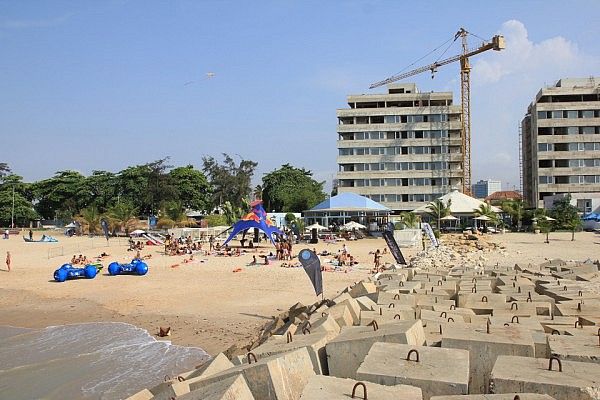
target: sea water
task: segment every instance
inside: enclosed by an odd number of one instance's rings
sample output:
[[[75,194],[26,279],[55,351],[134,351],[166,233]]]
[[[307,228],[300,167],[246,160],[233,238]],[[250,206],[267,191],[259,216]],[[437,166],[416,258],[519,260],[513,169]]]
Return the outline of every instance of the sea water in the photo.
[[[167,341],[157,341],[147,331],[125,323],[102,322],[56,326],[42,329],[31,329],[0,326],[0,399],[18,400],[23,399],[123,399],[145,388],[152,387],[163,381],[166,376],[173,377],[178,374],[192,369],[209,358],[208,354],[201,349],[174,345]]]

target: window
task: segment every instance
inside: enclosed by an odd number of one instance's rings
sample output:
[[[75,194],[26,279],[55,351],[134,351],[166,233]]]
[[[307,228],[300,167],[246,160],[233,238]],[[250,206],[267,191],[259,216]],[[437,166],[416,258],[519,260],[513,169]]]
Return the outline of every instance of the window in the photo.
[[[584,165],[584,160],[580,159],[572,159],[574,160],[569,160],[569,167],[574,168],[583,167]]]
[[[380,186],[380,179],[371,179],[370,182],[370,186]]]
[[[583,110],[585,111],[581,111],[581,118],[594,118],[594,111],[592,110]]]
[[[587,184],[593,184],[597,182],[596,176],[594,175],[587,175],[583,177],[584,179],[584,183]]]
[[[395,123],[400,122],[397,120],[398,116],[391,115],[393,116],[384,116],[384,123]]]
[[[579,211],[585,213],[583,214],[588,214],[592,212],[592,200],[590,199],[577,199],[577,207]]]
[[[539,160],[539,168],[551,168],[552,166],[552,160]]]
[[[573,110],[565,112],[567,113],[567,118],[571,119],[575,119],[578,118],[578,111],[574,110]]]
[[[538,119],[545,119],[547,118],[547,114],[549,114],[545,111],[538,111],[537,116],[538,114]]]
[[[553,144],[551,143],[538,143],[538,151],[542,152],[549,151],[553,151]]]
[[[573,184],[580,184],[584,183],[584,177],[582,176],[569,176],[568,179],[568,183]]]
[[[567,134],[570,135],[575,135],[579,134],[579,127],[567,127]]]
[[[550,184],[554,183],[553,180],[553,176],[539,176],[539,184]]]
[[[339,155],[341,156],[352,155],[354,149],[350,148],[340,148],[339,151]]]
[[[397,195],[393,194],[386,194],[385,197],[385,201],[388,202],[396,202],[397,200]]]
[[[563,112],[562,110],[560,111],[552,111],[552,118],[555,119],[559,119],[563,118]]]
[[[595,134],[595,127],[591,126],[592,127],[582,127],[581,129],[581,133],[584,134]]]

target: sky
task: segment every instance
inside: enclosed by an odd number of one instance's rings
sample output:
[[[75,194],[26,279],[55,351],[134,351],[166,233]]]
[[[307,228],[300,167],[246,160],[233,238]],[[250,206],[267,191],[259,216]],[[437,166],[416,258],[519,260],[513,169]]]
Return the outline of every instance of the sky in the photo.
[[[504,188],[519,187],[518,126],[538,90],[564,77],[600,76],[600,46],[599,1],[438,1],[416,2],[394,1],[218,1],[214,0],[128,1],[56,1],[0,0],[0,162],[7,162],[14,172],[31,181],[49,177],[59,170],[71,169],[87,174],[94,170],[118,171],[126,167],[168,157],[174,166],[191,164],[201,169],[203,156],[227,153],[259,162],[255,181],[285,163],[312,170],[316,179],[330,183],[336,172],[336,109],[347,108],[346,95],[375,92],[368,85],[396,73],[460,53],[458,41],[445,52],[423,57],[452,37],[461,26],[475,35],[469,38],[472,47],[500,32],[506,37],[506,51],[488,51],[472,58],[472,179],[501,179]],[[460,103],[459,64],[441,67],[433,80],[428,72],[411,78],[422,91],[453,91],[456,105]]]

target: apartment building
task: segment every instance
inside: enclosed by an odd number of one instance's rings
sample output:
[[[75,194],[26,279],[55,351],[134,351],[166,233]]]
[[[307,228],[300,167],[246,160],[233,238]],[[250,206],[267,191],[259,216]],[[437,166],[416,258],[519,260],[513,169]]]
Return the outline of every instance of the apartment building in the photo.
[[[522,158],[524,199],[532,206],[544,208],[544,198],[560,195],[570,194],[584,213],[591,203],[591,199],[600,196],[600,77],[573,79],[561,79],[553,86],[540,89],[534,101],[529,106],[526,115],[521,124],[522,132]]]
[[[476,198],[483,199],[495,192],[501,191],[501,181],[488,179],[489,180],[480,180],[476,183],[472,185],[472,195]]]
[[[461,106],[453,104],[452,92],[419,92],[415,84],[397,83],[388,85],[388,94],[349,95],[347,99],[349,108],[337,109],[338,192],[353,192],[370,198],[385,205],[396,212],[413,210],[448,192],[451,187],[462,187],[461,118]]]

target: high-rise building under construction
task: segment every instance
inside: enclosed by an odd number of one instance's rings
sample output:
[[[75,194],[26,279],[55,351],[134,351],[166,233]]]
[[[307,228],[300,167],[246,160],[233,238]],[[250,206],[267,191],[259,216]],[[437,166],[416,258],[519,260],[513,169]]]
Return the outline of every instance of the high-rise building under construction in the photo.
[[[544,207],[544,199],[550,199],[557,196],[569,194],[582,212],[592,212],[592,205],[600,196],[600,77],[576,79],[561,79],[555,85],[541,89],[534,100],[529,106],[526,115],[521,124],[522,134],[522,165],[524,198],[532,207]]]
[[[388,94],[349,95],[347,99],[349,108],[337,110],[338,192],[353,192],[370,198],[387,206],[396,212],[412,210],[425,204],[448,192],[453,187],[462,187],[461,120],[461,106],[453,104],[453,92],[418,92],[416,85],[408,83],[387,85]]]

